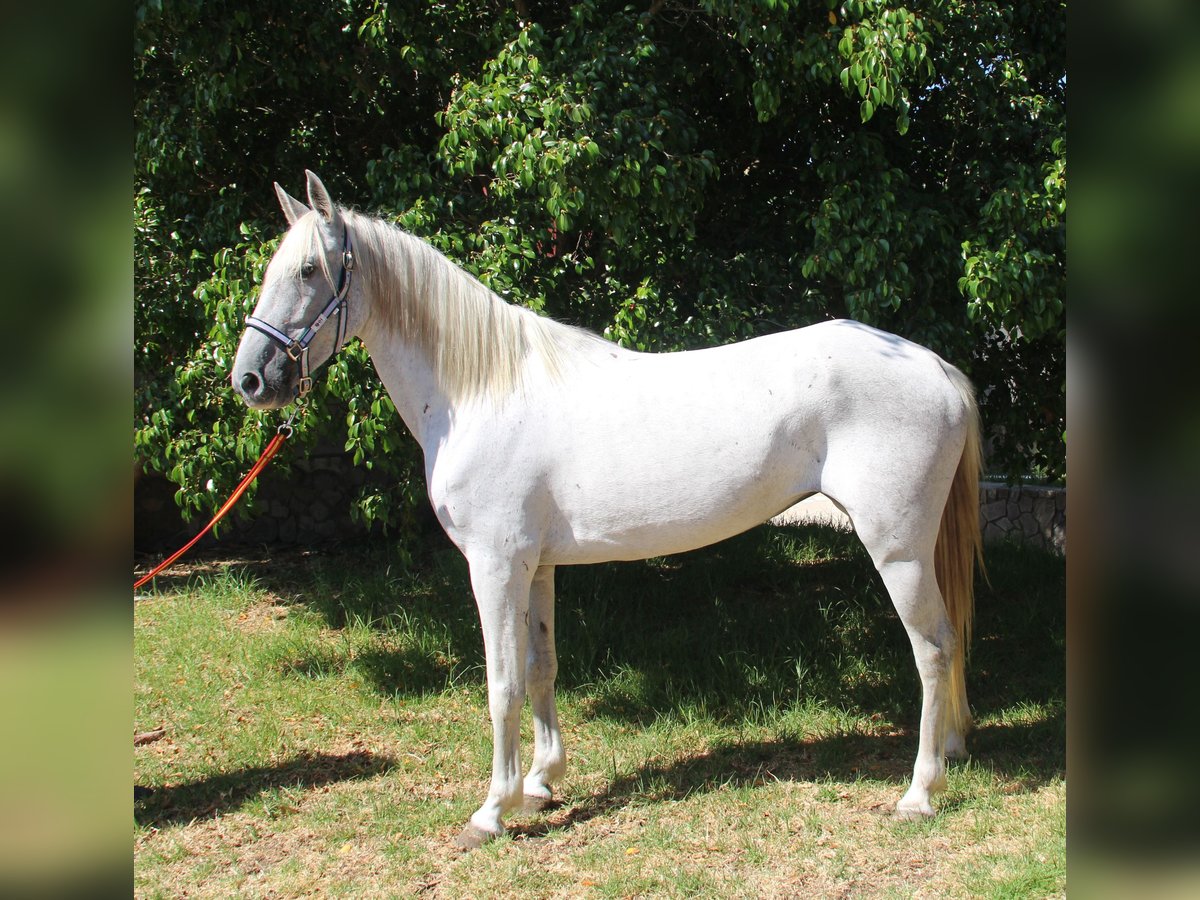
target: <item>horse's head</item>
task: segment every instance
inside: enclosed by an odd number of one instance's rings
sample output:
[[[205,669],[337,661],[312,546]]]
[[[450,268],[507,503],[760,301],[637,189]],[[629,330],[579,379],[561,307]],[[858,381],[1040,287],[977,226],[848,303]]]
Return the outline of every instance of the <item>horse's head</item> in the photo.
[[[231,379],[234,387],[250,407],[266,409],[279,408],[304,395],[311,387],[310,372],[330,358],[350,335],[348,298],[354,269],[351,237],[341,211],[336,208],[316,174],[306,171],[309,206],[289,196],[277,182],[274,186],[290,229],[266,270],[259,301],[248,321],[234,363]]]

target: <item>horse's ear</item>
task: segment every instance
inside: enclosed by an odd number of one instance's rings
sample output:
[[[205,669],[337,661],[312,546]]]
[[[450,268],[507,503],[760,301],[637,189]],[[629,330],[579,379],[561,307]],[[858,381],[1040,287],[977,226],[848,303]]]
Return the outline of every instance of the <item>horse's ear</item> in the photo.
[[[287,193],[277,181],[274,186],[281,207],[289,226],[294,225],[299,218],[310,211],[303,203],[287,194]]]
[[[309,170],[306,170],[308,196],[310,206],[319,213],[326,222],[332,222],[335,215],[334,205],[325,187],[316,174]]]

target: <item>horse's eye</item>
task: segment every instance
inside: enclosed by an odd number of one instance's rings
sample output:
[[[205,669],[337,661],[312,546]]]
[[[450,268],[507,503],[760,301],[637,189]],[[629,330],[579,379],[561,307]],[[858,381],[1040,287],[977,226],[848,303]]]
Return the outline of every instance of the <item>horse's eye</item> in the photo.
[[[302,265],[300,273],[302,278],[306,279],[312,275],[315,269],[314,263],[307,262]]]

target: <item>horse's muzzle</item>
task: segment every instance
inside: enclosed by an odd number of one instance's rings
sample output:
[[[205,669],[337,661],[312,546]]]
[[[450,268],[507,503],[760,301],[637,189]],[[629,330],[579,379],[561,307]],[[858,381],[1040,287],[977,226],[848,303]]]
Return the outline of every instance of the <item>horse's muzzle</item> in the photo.
[[[231,374],[231,382],[234,389],[248,406],[255,409],[276,409],[284,407],[294,400],[298,392],[298,372],[286,354],[263,341],[263,345],[252,347],[247,344],[259,344],[258,336],[246,334],[236,356]]]

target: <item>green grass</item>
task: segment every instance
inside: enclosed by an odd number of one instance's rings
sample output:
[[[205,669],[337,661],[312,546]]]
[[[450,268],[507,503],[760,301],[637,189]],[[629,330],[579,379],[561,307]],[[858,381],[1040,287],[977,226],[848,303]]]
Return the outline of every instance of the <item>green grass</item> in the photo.
[[[510,835],[471,854],[455,853],[449,842],[485,794],[491,753],[481,641],[464,562],[452,548],[437,544],[410,573],[384,548],[199,565],[188,576],[164,579],[136,609],[136,725],[141,730],[164,726],[168,737],[135,750],[135,781],[151,793],[135,804],[135,869],[138,896],[305,896],[807,896],[1052,896],[1065,892],[1064,564],[1061,559],[1011,545],[989,548],[990,585],[981,585],[969,685],[979,725],[970,740],[972,760],[953,766],[934,821],[903,824],[886,815],[905,788],[913,760],[919,687],[907,639],[865,554],[853,537],[829,529],[760,529],[702,552],[638,563],[561,569],[558,574],[559,701],[570,766],[559,808],[535,817],[510,817]]]

